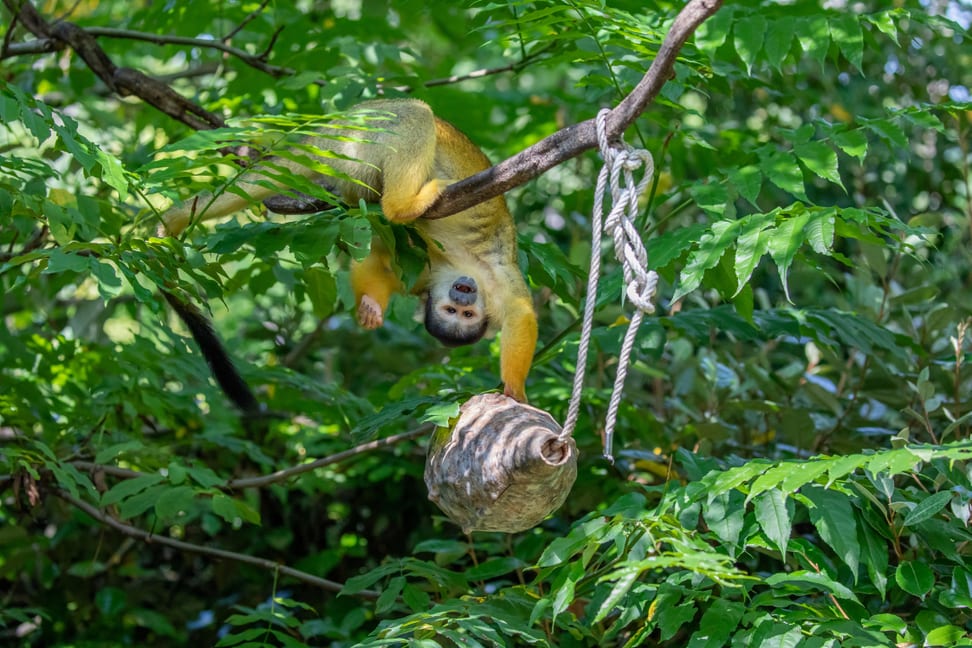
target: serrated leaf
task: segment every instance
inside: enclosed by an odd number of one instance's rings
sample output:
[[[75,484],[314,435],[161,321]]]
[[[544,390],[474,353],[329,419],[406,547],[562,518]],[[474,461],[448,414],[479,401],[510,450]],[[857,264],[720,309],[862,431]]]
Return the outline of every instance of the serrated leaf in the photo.
[[[862,71],[863,35],[858,16],[848,13],[841,13],[832,17],[830,21],[830,31],[831,37],[845,57],[858,71]]]
[[[868,143],[866,135],[861,128],[855,128],[857,129],[840,131],[832,134],[831,138],[835,146],[836,146],[849,155],[856,158],[859,162],[863,162],[866,156],[868,148]]]
[[[788,289],[788,271],[792,264],[797,252],[804,242],[806,234],[806,226],[810,219],[810,214],[799,208],[796,213],[788,217],[772,232],[772,236],[768,244],[769,252],[778,269],[786,297],[790,300]]]
[[[839,186],[843,189],[844,187],[841,180],[838,167],[838,158],[836,152],[829,146],[822,142],[812,141],[794,146],[794,152],[798,159],[814,174]]]
[[[795,29],[795,19],[791,16],[784,16],[775,20],[767,29],[764,46],[767,59],[772,66],[780,70],[792,46]]]
[[[736,191],[739,195],[755,207],[757,206],[756,202],[762,187],[763,180],[763,176],[759,168],[754,165],[748,165],[732,170],[728,173],[729,183]]]
[[[714,58],[718,49],[725,43],[733,21],[735,8],[727,5],[700,25],[695,34],[695,44],[700,50],[708,53],[710,58]]]
[[[680,275],[679,286],[671,300],[676,301],[697,288],[701,283],[707,270],[716,266],[729,247],[734,243],[738,225],[736,221],[723,221],[713,222],[708,231],[700,238],[697,249],[690,254],[685,267]]]
[[[892,16],[892,11],[885,11],[865,15],[863,17],[874,25],[880,31],[891,38],[896,44],[898,41],[898,34],[897,25]]]
[[[746,66],[747,73],[751,73],[752,67],[763,48],[763,43],[767,29],[767,22],[762,14],[758,13],[743,17],[733,25],[734,46],[737,53]]]
[[[794,505],[781,491],[773,489],[754,499],[754,510],[756,519],[766,536],[780,551],[784,561],[792,527],[792,517]]]
[[[795,29],[801,47],[806,54],[808,58],[817,62],[822,71],[824,64],[831,42],[828,23],[825,15],[820,13],[799,17]]]
[[[784,151],[772,151],[765,153],[761,151],[761,161],[760,168],[770,182],[786,192],[806,202],[803,173],[796,157],[793,153]]]
[[[737,284],[733,296],[737,296],[747,284],[752,274],[762,257],[767,253],[770,239],[768,231],[773,226],[773,218],[763,214],[757,214],[746,218],[738,238],[734,265]]]
[[[904,149],[908,149],[908,139],[902,128],[892,121],[888,119],[870,119],[868,120],[861,120],[865,126],[884,140],[893,148]]]
[[[812,215],[811,219],[807,225],[805,235],[813,250],[818,253],[826,255],[832,252],[835,234],[835,222],[836,218],[834,210],[829,208]]]
[[[946,507],[952,497],[951,491],[941,491],[919,501],[917,505],[909,511],[902,523],[906,526],[911,526],[919,524],[933,517]]]

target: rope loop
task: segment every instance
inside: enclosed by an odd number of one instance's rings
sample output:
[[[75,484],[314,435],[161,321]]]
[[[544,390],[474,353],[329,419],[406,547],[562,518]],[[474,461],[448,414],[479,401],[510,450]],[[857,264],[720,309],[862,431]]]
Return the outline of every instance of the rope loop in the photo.
[[[594,314],[600,270],[600,240],[606,236],[612,237],[616,258],[622,264],[625,288],[623,298],[632,303],[636,310],[631,319],[622,344],[615,381],[605,423],[603,448],[604,456],[613,463],[612,446],[613,434],[634,339],[644,315],[655,313],[654,298],[657,291],[658,274],[647,269],[648,259],[647,252],[635,225],[639,201],[652,179],[654,172],[653,158],[647,150],[631,148],[620,138],[609,139],[607,133],[607,119],[611,111],[603,108],[597,115],[596,128],[600,153],[604,163],[599,172],[596,185],[592,218],[592,246],[586,299],[571,398],[562,436],[571,436],[577,422]],[[611,208],[604,217],[604,196],[610,185]],[[643,174],[636,181],[635,172],[643,168]]]

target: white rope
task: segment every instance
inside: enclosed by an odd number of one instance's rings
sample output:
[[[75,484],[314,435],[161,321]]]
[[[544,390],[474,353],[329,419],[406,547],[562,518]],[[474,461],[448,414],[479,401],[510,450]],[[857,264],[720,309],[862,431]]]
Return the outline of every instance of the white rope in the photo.
[[[658,274],[647,270],[647,253],[634,223],[638,210],[638,202],[652,178],[654,171],[653,159],[648,151],[630,147],[622,141],[609,142],[606,133],[606,121],[610,111],[602,108],[596,119],[599,148],[604,163],[598,175],[592,219],[592,244],[587,293],[571,398],[562,436],[572,436],[578,418],[584,377],[596,303],[600,269],[600,242],[605,234],[610,234],[614,242],[615,255],[622,265],[624,274],[625,296],[636,308],[622,343],[615,380],[606,418],[603,445],[604,457],[613,462],[612,446],[614,429],[628,367],[628,362],[636,334],[645,313],[652,314],[655,310],[653,302],[657,288]],[[612,207],[602,225],[605,190],[610,180]],[[643,165],[646,169],[641,179],[635,183],[634,172]]]

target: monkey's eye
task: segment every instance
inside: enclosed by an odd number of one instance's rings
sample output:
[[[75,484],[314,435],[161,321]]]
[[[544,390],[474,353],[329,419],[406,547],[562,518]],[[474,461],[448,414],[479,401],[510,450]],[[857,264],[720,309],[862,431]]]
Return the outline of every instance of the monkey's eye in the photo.
[[[451,306],[447,306],[445,310],[448,314],[453,315],[457,313],[457,309],[456,308]]]
[[[468,318],[472,318],[474,317],[474,313],[471,311],[464,311],[463,314],[464,317]]]

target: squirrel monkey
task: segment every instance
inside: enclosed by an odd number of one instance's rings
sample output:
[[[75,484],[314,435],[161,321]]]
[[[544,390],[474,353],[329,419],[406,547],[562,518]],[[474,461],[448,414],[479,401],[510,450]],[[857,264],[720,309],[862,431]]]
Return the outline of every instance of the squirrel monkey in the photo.
[[[503,197],[497,197],[447,218],[431,220],[418,218],[436,201],[445,186],[491,167],[487,157],[465,135],[448,123],[434,116],[429,106],[417,99],[368,101],[352,110],[367,116],[370,130],[338,129],[307,143],[338,155],[317,160],[336,171],[335,176],[324,176],[292,160],[275,158],[272,163],[327,186],[350,205],[358,201],[379,202],[387,220],[397,224],[412,223],[428,246],[428,267],[412,290],[423,298],[425,329],[447,347],[475,343],[488,332],[501,331],[501,377],[506,395],[525,402],[525,385],[537,339],[537,324],[531,295],[518,267],[515,226]],[[370,255],[350,268],[359,324],[370,330],[381,326],[391,295],[404,289],[392,268],[389,250],[375,238]],[[193,221],[225,216],[280,192],[284,187],[270,179],[257,165],[243,173],[238,184],[247,198],[226,191],[215,197],[193,200],[162,215],[170,234],[179,234]]]

